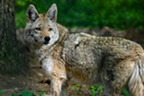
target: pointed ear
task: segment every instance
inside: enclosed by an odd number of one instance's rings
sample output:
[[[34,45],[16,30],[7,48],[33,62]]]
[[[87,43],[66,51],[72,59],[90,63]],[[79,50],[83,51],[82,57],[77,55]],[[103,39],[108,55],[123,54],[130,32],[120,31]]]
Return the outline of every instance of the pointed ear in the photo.
[[[47,13],[48,18],[52,21],[55,22],[56,22],[57,18],[57,8],[56,4],[53,4],[49,9]]]
[[[30,21],[33,22],[39,17],[38,14],[38,13],[35,7],[33,7],[35,6],[31,4],[30,6],[29,4],[29,6],[26,13],[26,19],[28,23]]]

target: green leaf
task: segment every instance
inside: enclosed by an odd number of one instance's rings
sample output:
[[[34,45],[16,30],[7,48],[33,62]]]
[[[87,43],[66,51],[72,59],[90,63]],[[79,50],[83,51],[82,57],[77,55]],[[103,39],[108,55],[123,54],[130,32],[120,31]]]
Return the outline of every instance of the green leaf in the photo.
[[[100,86],[97,88],[103,90],[104,88],[104,86]]]
[[[76,90],[76,86],[74,86],[73,85],[72,90]]]
[[[80,87],[80,84],[77,84],[76,87]]]
[[[4,90],[0,90],[0,94],[3,94],[4,92]]]
[[[125,96],[130,96],[130,95],[126,89],[124,88],[123,87],[122,91]]]
[[[81,93],[80,92],[76,90],[77,91],[75,91],[77,95]]]
[[[32,92],[28,91],[22,91],[21,95],[24,96],[35,96]]]
[[[89,90],[90,89],[91,90],[95,90],[96,88],[96,86],[90,86]]]
[[[86,88],[84,87],[81,88],[84,90],[86,90]]]
[[[98,94],[98,91],[94,91],[93,93],[92,91],[92,96],[95,96],[95,94]]]

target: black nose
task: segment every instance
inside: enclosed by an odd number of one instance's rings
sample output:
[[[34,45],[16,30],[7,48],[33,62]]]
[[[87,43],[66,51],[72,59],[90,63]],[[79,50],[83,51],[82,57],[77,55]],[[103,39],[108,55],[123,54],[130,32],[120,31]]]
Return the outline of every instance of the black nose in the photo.
[[[49,35],[48,37],[47,35],[44,39],[45,41],[49,41],[50,39]]]

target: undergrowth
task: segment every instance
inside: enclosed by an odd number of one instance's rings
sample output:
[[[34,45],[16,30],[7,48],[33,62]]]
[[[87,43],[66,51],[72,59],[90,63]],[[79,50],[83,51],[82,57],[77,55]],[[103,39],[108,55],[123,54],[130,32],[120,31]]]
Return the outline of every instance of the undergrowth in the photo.
[[[75,93],[74,94],[78,95],[76,96],[81,96],[83,92],[87,91],[87,95],[90,96],[103,96],[104,86],[100,85],[93,85],[88,88],[85,86],[83,86],[79,84],[78,84],[74,86],[73,85],[72,89]],[[10,96],[46,96],[44,95],[48,94],[48,92],[39,90],[38,90],[34,93],[30,91],[23,91],[19,94],[14,93]],[[130,96],[130,95],[127,90],[128,89],[123,88],[122,91],[122,96]],[[4,90],[0,90],[0,95],[5,93]]]

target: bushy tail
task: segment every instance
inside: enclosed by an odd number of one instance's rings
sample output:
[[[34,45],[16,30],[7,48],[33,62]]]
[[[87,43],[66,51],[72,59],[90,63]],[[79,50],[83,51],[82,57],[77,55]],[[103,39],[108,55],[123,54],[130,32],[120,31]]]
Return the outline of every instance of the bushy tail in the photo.
[[[144,58],[140,58],[140,59],[136,61],[136,66],[133,72],[128,85],[129,89],[129,91],[130,91],[132,96],[144,96]]]

